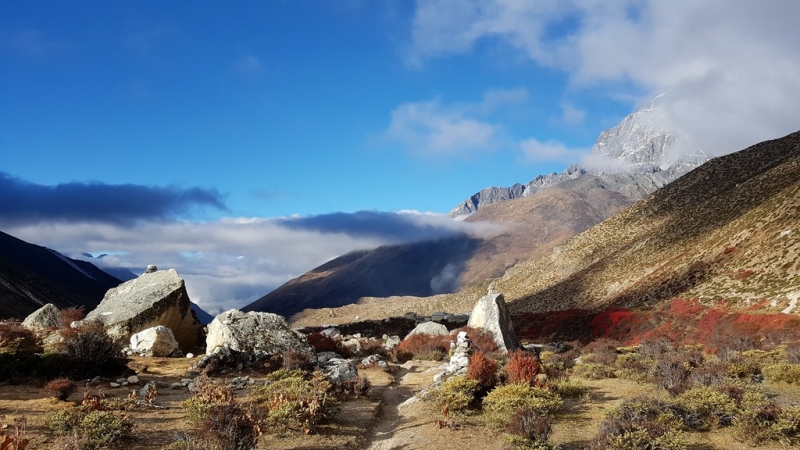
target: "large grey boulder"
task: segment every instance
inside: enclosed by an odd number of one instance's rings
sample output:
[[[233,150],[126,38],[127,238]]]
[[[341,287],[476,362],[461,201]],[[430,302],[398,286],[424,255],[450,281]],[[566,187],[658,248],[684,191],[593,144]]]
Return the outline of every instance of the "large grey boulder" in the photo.
[[[351,380],[358,377],[358,371],[356,366],[351,362],[332,352],[323,352],[318,355],[318,365],[327,379],[333,384],[337,384]]]
[[[305,336],[290,329],[283,317],[275,314],[262,312],[250,312],[246,313],[236,310],[230,310],[220,314],[209,324],[206,345],[208,355],[214,354],[224,347],[235,352],[248,353],[254,359],[268,358],[274,355],[282,355],[287,352],[294,351],[307,355],[313,363],[317,358],[314,349],[307,341]]]
[[[196,346],[202,346],[203,328],[190,306],[190,300],[183,281],[174,269],[146,273],[109,290],[95,310],[86,315],[85,321],[98,321],[107,326],[108,335],[126,344],[133,334],[155,326],[162,325],[170,329],[182,350],[187,351]]]
[[[491,332],[494,337],[499,349],[505,352],[515,350],[522,346],[513,329],[510,312],[502,294],[496,294],[490,289],[488,294],[480,298],[473,309],[467,326],[474,328],[482,328]]]
[[[173,332],[168,328],[160,325],[142,331],[131,336],[130,341],[130,346],[131,350],[144,356],[167,357],[171,355],[179,348],[179,344],[175,338]]]
[[[449,332],[445,326],[439,323],[429,321],[421,323],[414,328],[406,337],[406,339],[411,336],[415,334],[424,334],[430,336],[445,336],[449,335]]]
[[[35,311],[25,318],[22,325],[32,330],[46,330],[52,327],[59,327],[59,316],[60,310],[55,305],[48,303]]]

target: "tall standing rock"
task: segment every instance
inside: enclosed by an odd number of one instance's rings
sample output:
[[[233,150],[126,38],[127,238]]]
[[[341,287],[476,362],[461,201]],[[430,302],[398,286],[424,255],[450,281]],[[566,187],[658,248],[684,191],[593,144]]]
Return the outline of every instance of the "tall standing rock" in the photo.
[[[492,333],[499,348],[504,351],[511,351],[520,348],[521,344],[514,331],[509,310],[502,294],[495,294],[490,287],[489,293],[479,299],[472,311],[468,324],[469,327],[486,329]]]
[[[85,321],[98,321],[106,325],[108,334],[114,338],[127,344],[132,335],[149,328],[161,325],[171,329],[182,350],[187,351],[196,346],[203,346],[203,328],[190,307],[190,300],[183,281],[174,269],[145,273],[145,274],[108,291],[96,309],[87,314]]]

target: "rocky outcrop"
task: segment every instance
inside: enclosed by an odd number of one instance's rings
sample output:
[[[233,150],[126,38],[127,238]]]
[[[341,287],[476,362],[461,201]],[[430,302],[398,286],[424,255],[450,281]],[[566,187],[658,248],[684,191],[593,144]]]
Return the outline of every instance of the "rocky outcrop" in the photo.
[[[127,344],[132,335],[149,328],[160,325],[170,329],[182,350],[187,351],[192,348],[203,344],[203,328],[190,307],[190,300],[183,281],[173,269],[144,274],[108,291],[100,304],[86,316],[85,321],[98,321],[106,325],[109,335]]]
[[[165,357],[171,356],[180,347],[172,332],[169,328],[160,325],[139,332],[131,336],[130,341],[130,349],[134,352],[144,356]]]
[[[246,313],[236,310],[229,310],[218,315],[209,326],[206,341],[207,354],[212,355],[224,347],[235,352],[246,353],[257,359],[267,359],[271,356],[283,354],[290,351],[295,351],[307,355],[312,361],[316,359],[314,350],[304,336],[290,329],[283,317],[272,313],[250,312]]]
[[[490,287],[489,293],[479,299],[472,311],[468,326],[474,328],[481,328],[490,331],[494,337],[499,349],[505,352],[520,348],[521,344],[514,331],[512,322],[510,312],[502,294],[494,293]]]
[[[336,384],[342,383],[358,377],[358,371],[354,364],[335,353],[331,352],[323,352],[318,355],[318,364],[323,373],[330,382]]]
[[[59,327],[59,316],[60,310],[54,304],[49,303],[44,306],[31,313],[22,323],[23,326],[33,330],[46,330],[52,327]]]
[[[429,321],[421,323],[414,328],[406,337],[406,339],[411,336],[415,334],[423,334],[431,336],[445,336],[449,334],[449,332],[445,326],[439,323]]]

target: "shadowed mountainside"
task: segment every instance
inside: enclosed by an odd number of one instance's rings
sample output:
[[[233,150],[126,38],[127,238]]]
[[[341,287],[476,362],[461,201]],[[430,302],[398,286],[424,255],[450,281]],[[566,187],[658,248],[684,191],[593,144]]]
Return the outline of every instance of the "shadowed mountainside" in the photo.
[[[68,258],[52,250],[23,241],[0,231],[0,318],[16,317],[21,319],[47,303],[52,303],[61,309],[74,306],[85,306],[86,311],[93,309],[102,299],[108,289],[118,286],[121,281],[87,262]]]
[[[627,307],[650,306],[677,298],[696,298],[704,302],[723,301],[732,306],[749,307],[756,304],[767,310],[795,312],[800,293],[800,131],[785,137],[757,144],[739,152],[714,159],[611,218],[574,237],[540,258],[516,264],[501,277],[491,280],[496,290],[504,293],[514,313],[531,313],[576,308],[597,310],[611,306]],[[488,280],[452,294],[422,298],[404,297],[363,299],[356,305],[326,313],[335,317],[371,317],[379,311],[382,316],[401,314],[405,311],[428,313],[437,310],[464,312],[469,310],[489,284]],[[316,323],[319,313],[307,310],[295,318],[295,323]],[[497,204],[512,204],[515,200]]]
[[[330,308],[354,303],[365,297],[424,296],[453,292],[503,274],[511,265],[549,253],[555,246],[617,212],[630,203],[622,194],[606,190],[594,177],[586,177],[565,186],[546,190],[532,196],[486,206],[465,220],[469,222],[492,222],[496,227],[476,235],[382,247],[369,251],[353,252],[333,260],[287,283],[246,307],[245,310],[276,312],[288,316],[308,308]]]

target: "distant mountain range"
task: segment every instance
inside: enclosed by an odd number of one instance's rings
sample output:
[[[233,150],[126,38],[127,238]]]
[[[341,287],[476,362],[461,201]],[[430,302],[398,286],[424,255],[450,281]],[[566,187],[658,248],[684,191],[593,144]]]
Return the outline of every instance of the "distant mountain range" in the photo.
[[[243,310],[266,311],[291,316],[305,309],[328,308],[352,304],[364,298],[408,296],[425,297],[456,292],[500,276],[513,265],[549,254],[556,246],[620,211],[629,205],[706,161],[706,156],[680,135],[665,128],[659,110],[651,105],[627,117],[617,126],[601,134],[588,160],[572,166],[562,173],[537,177],[526,185],[518,184],[510,188],[489,188],[476,194],[451,212],[450,216],[473,223],[490,222],[499,226],[492,232],[457,236],[445,239],[382,247],[373,250],[348,254],[335,259],[289,282],[247,306]]]
[[[305,311],[295,317],[295,323],[312,324],[338,317],[378,318],[413,311],[424,314],[439,310],[454,312],[469,311],[488,286],[504,294],[514,314],[566,310],[599,310],[610,307],[633,308],[652,307],[677,298],[696,299],[708,305],[796,314],[800,312],[800,131],[785,137],[760,143],[741,151],[713,159],[612,217],[555,247],[546,255],[516,264],[500,276],[450,294],[422,298],[418,297],[368,298],[348,307],[326,311]],[[525,199],[518,199],[489,206],[513,205]]]
[[[108,289],[118,286],[122,281],[101,270],[90,263],[69,258],[53,250],[26,242],[0,231],[0,318],[14,317],[22,319],[35,310],[48,303],[52,303],[60,308],[83,306],[88,310],[94,308],[102,299]]]

